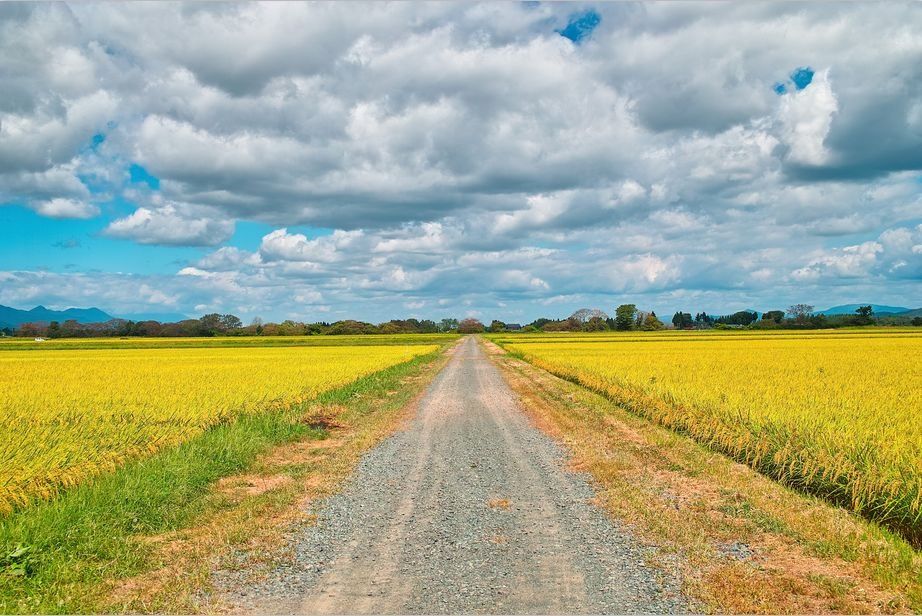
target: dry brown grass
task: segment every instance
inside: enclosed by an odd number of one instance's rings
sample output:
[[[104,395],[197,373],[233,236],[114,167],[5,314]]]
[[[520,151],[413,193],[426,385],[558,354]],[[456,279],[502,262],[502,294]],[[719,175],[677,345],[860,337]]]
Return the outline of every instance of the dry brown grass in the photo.
[[[310,524],[315,520],[304,511],[309,502],[334,494],[354,469],[361,455],[395,430],[412,415],[426,385],[447,361],[453,349],[449,349],[437,360],[402,380],[400,391],[383,391],[379,397],[358,396],[348,405],[313,406],[304,417],[304,422],[326,431],[327,437],[321,440],[306,440],[278,447],[261,458],[247,473],[224,478],[215,484],[210,497],[215,505],[212,512],[182,531],[137,539],[157,546],[154,566],[146,574],[111,583],[104,591],[104,604],[111,612],[219,612],[226,609],[219,597],[202,598],[201,589],[208,589],[211,571],[224,566],[238,566],[241,553],[254,579],[260,576],[264,567],[286,557],[286,533],[297,525]]]
[[[564,444],[572,454],[572,467],[590,474],[597,485],[599,503],[615,517],[627,523],[640,539],[659,546],[663,567],[678,564],[684,576],[685,591],[707,611],[727,613],[896,613],[922,610],[922,555],[897,538],[856,516],[811,497],[797,493],[690,440],[633,415],[600,396],[511,357],[489,342],[484,343],[535,424]]]

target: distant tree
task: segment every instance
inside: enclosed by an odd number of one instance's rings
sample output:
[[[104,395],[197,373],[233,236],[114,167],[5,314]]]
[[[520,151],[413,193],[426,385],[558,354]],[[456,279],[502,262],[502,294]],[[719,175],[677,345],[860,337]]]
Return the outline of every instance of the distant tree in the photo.
[[[607,316],[604,318],[600,316],[594,316],[582,325],[582,330],[590,332],[597,331],[605,331],[609,330],[608,320]]]
[[[458,320],[454,318],[443,318],[439,324],[439,330],[442,332],[450,332],[455,330],[458,328],[459,324]]]
[[[240,329],[243,325],[242,320],[236,316],[232,314],[225,314],[220,317],[220,321],[224,332]]]
[[[715,322],[725,325],[735,325],[746,326],[756,321],[758,315],[754,312],[745,310],[743,311],[739,311],[730,315],[725,315],[717,318]]]
[[[266,322],[261,325],[262,329],[261,335],[266,336],[274,336],[279,335],[279,325],[275,323],[271,322]]]
[[[223,329],[222,316],[217,313],[211,313],[202,316],[199,320],[201,334],[207,336],[212,336],[223,333]]]
[[[535,320],[528,325],[536,329],[541,329],[548,323],[552,322],[552,319],[544,318],[543,317]]]
[[[806,324],[813,313],[814,310],[814,306],[800,303],[790,306],[787,310],[788,315],[798,324]]]
[[[599,318],[603,320],[608,319],[608,315],[600,309],[592,308],[582,308],[575,311],[568,319],[577,320],[580,324],[584,324],[594,318]]]
[[[60,337],[79,337],[88,335],[92,333],[89,329],[87,325],[82,325],[73,319],[68,319],[60,326]],[[116,329],[121,328],[121,335],[128,335],[131,329],[125,325],[131,325],[131,321],[117,320],[113,324]]]
[[[328,335],[348,335],[371,334],[379,333],[377,327],[369,323],[352,320],[344,320],[333,323],[324,333]]]
[[[286,320],[278,325],[278,335],[287,336],[304,335],[305,331],[305,327],[303,323],[296,322],[292,320]]]
[[[581,331],[582,325],[578,320],[569,318],[564,320],[554,321],[549,321],[542,326],[542,330],[548,332],[575,331]]]
[[[624,304],[619,306],[616,310],[615,322],[617,330],[625,331],[633,328],[637,309],[635,304]]]
[[[22,337],[36,337],[45,335],[45,329],[40,324],[29,322],[20,325],[17,330],[17,334]]]
[[[672,318],[672,324],[677,329],[686,329],[694,327],[695,322],[690,313],[686,313],[679,311],[674,314]]]
[[[855,310],[857,316],[855,320],[855,325],[870,325],[873,321],[873,308],[870,304],[866,306],[861,306]]]
[[[922,317],[914,317],[910,323],[914,326],[922,326]]]
[[[60,324],[56,321],[51,321],[48,326],[47,330],[47,334],[49,338],[59,338],[62,336]]]
[[[162,326],[159,322],[151,320],[138,322],[134,326],[136,335],[141,336],[148,336],[153,337],[161,335]]]
[[[784,311],[778,310],[771,310],[762,314],[761,320],[766,321],[773,321],[780,324],[783,320],[785,315]]]
[[[306,325],[306,335],[320,335],[324,333],[328,327],[328,324],[323,322],[319,322],[317,323],[313,323]]]
[[[655,312],[651,312],[645,316],[641,329],[645,331],[654,331],[663,329],[665,327],[663,323],[656,317]]]
[[[713,317],[709,315],[705,312],[702,312],[695,315],[695,324],[698,329],[704,329],[712,326],[715,321]]]
[[[483,324],[479,320],[472,318],[467,318],[459,321],[458,332],[464,334],[482,333],[485,329]]]
[[[429,319],[420,321],[418,329],[419,333],[437,333],[439,330],[439,326],[433,321]]]
[[[176,336],[188,336],[192,337],[197,336],[208,336],[215,335],[207,330],[202,319],[186,319],[175,324],[177,331]]]
[[[506,330],[506,325],[504,322],[497,320],[493,320],[487,331],[494,332],[502,332]]]

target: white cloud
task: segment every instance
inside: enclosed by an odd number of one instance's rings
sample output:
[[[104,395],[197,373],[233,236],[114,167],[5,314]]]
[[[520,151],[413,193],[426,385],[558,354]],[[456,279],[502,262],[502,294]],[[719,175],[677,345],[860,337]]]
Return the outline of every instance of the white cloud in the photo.
[[[781,125],[782,140],[790,149],[787,159],[793,162],[809,165],[822,165],[829,160],[830,154],[825,145],[825,141],[830,131],[833,119],[839,108],[837,97],[833,91],[829,78],[829,68],[816,73],[811,84],[803,89],[789,93],[781,97],[778,118]]]
[[[127,217],[115,220],[107,226],[105,233],[112,237],[131,239],[142,244],[155,244],[185,246],[203,246],[216,245],[226,240],[233,234],[234,224],[232,220],[222,219],[219,214],[210,208],[173,203],[166,203],[155,207],[141,207]]]
[[[286,261],[320,263],[327,263],[335,261],[343,257],[342,251],[349,249],[363,239],[364,235],[363,231],[346,231],[338,230],[329,236],[323,236],[310,240],[305,235],[297,233],[291,234],[284,228],[270,233],[263,238],[259,250],[263,258],[268,261]]]
[[[55,198],[46,201],[42,201],[34,203],[30,206],[39,214],[50,218],[63,219],[88,219],[100,215],[100,209],[95,205],[91,203],[71,199],[61,198]]]

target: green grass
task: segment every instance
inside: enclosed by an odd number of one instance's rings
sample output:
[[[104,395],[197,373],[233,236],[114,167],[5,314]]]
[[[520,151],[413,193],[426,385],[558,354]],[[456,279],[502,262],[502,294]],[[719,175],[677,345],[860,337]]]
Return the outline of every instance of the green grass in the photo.
[[[135,462],[65,492],[61,497],[0,518],[0,613],[69,613],[93,611],[98,599],[92,591],[103,580],[133,576],[150,568],[151,548],[131,538],[188,528],[197,518],[219,505],[208,497],[211,485],[219,478],[249,469],[259,456],[279,444],[307,438],[324,438],[324,431],[300,421],[308,404],[354,404],[356,400],[372,401],[402,387],[402,379],[419,372],[439,355],[435,352],[373,374],[344,387],[321,395],[302,407],[289,411],[244,415],[229,423],[222,424],[179,446]],[[374,412],[374,405],[362,412]]]

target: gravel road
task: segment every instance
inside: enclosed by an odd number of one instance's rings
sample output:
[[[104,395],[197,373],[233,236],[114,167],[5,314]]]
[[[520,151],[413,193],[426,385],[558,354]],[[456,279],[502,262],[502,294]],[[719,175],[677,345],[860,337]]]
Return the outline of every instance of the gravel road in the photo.
[[[529,423],[513,393],[475,339],[471,336],[459,344],[450,362],[433,381],[409,425],[367,454],[342,493],[316,505],[317,523],[293,534],[294,560],[276,566],[257,584],[245,583],[243,572],[223,572],[216,580],[233,610],[267,613],[629,613],[638,612],[671,613],[688,611],[676,579],[645,563],[650,552],[591,503],[594,493],[584,476],[566,470],[563,450]]]

